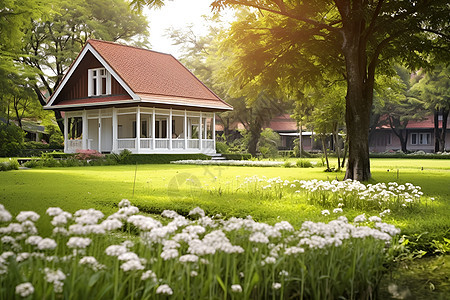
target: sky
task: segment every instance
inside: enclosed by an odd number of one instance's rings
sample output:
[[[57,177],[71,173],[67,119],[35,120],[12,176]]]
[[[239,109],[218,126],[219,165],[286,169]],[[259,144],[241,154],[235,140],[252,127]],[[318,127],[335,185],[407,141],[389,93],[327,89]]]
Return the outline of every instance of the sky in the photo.
[[[207,28],[201,24],[203,23],[202,15],[213,16],[210,5],[213,0],[174,0],[172,1],[165,1],[165,5],[160,9],[150,9],[146,8],[144,12],[149,22],[149,26],[151,49],[157,51],[171,54],[179,59],[180,55],[180,47],[172,44],[172,42],[169,38],[165,36],[165,30],[171,27],[178,29],[184,28],[190,24],[194,25],[193,30],[196,35],[203,35],[207,33]],[[226,16],[231,19],[232,14],[231,10],[227,10]]]

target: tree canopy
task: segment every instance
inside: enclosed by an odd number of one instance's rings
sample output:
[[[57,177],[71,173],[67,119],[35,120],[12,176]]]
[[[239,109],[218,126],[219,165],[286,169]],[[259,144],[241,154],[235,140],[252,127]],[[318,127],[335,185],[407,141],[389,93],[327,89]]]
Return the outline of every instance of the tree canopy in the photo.
[[[219,10],[225,6],[248,7],[248,17],[244,20],[234,23],[230,31],[229,40],[235,47],[231,73],[243,85],[252,81],[257,81],[283,88],[284,92],[295,91],[303,83],[314,83],[318,78],[343,77],[347,82],[346,107],[346,123],[349,140],[349,158],[347,167],[346,178],[365,180],[370,179],[370,168],[368,142],[368,135],[376,74],[390,71],[393,61],[400,61],[409,67],[428,66],[428,57],[432,54],[448,62],[450,42],[448,20],[450,9],[447,1],[407,0],[380,0],[376,1],[360,0],[348,1],[336,0],[320,1],[316,0],[294,1],[266,0],[215,0],[211,5]]]

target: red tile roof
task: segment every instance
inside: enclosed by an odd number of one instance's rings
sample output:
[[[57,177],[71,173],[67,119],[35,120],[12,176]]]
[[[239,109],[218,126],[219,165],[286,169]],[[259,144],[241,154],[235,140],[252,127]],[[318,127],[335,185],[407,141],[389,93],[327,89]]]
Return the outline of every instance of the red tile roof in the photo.
[[[134,47],[103,41],[90,39],[88,42],[102,57],[110,66],[136,94],[158,95],[165,96],[173,96],[182,98],[191,99],[198,105],[214,102],[215,106],[225,108],[232,107],[223,101],[208,88],[177,60],[171,55]]]
[[[283,114],[272,119],[268,127],[267,125],[266,128],[270,128],[275,131],[278,132],[295,132],[298,130],[296,120],[292,119],[289,114]]]
[[[434,129],[434,116],[430,115],[432,116],[428,116],[423,120],[415,121],[417,120],[411,120],[408,122],[407,129]],[[390,128],[389,124],[385,124],[378,128],[381,129],[390,129]],[[442,120],[440,120],[439,123],[439,127],[443,126],[442,125]],[[383,120],[386,117],[382,117]]]

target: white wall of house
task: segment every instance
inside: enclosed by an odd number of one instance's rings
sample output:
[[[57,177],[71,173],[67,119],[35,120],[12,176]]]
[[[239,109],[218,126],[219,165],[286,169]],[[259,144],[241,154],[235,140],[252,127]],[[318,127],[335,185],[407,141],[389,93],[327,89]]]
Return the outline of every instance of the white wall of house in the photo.
[[[65,138],[65,152],[73,153],[79,150],[93,149],[102,152],[112,152],[117,153],[125,149],[129,150],[134,153],[201,153],[210,154],[215,153],[214,113],[194,111],[167,109],[160,109],[137,106],[133,108],[121,108],[74,111],[65,113],[65,123],[69,122],[71,118],[82,118],[83,134],[75,139],[70,139],[67,130],[64,134]]]

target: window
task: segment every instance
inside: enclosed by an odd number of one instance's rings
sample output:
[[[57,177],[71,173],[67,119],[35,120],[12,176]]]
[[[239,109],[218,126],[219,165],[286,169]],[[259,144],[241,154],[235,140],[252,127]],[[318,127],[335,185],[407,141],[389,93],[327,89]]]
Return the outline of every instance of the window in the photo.
[[[430,145],[431,143],[431,134],[429,133],[412,133],[411,136],[411,145]]]
[[[111,94],[111,76],[109,72],[104,68],[98,68],[94,69],[88,69],[88,97],[94,96],[109,95]]]

